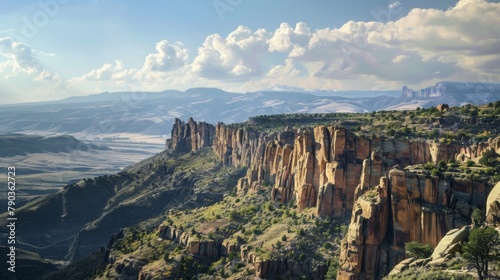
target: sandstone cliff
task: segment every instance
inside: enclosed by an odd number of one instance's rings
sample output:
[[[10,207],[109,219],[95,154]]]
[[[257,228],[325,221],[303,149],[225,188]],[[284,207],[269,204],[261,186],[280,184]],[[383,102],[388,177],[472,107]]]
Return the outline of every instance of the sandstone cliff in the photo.
[[[191,117],[186,124],[180,120],[176,118],[171,132],[171,140],[167,142],[167,149],[170,149],[175,152],[180,153],[187,153],[191,151],[196,151],[203,148],[212,146],[213,142],[213,138],[215,129],[213,125],[202,122],[195,122]]]
[[[393,166],[397,164],[402,167],[410,165],[453,159],[465,160],[477,158],[486,147],[500,148],[498,139],[470,147],[433,143],[423,140],[396,140],[384,138],[370,139],[353,135],[344,128],[331,126],[318,126],[312,129],[288,130],[273,134],[261,133],[235,128],[219,123],[214,128],[210,125],[202,122],[195,123],[191,118],[186,124],[176,119],[172,133],[171,150],[178,152],[194,151],[211,145],[215,153],[225,165],[249,167],[247,175],[238,182],[237,189],[239,193],[258,190],[262,185],[270,185],[274,187],[271,195],[273,200],[283,202],[294,201],[300,210],[314,206],[319,217],[339,216],[351,211],[356,198],[355,191],[357,186],[361,185],[363,190],[377,185],[381,177]]]
[[[215,127],[212,148],[224,165],[248,167],[247,175],[238,181],[237,190],[240,194],[258,191],[263,186],[272,186],[271,199],[285,203],[292,201],[299,210],[314,208],[317,215],[322,218],[340,216],[353,211],[347,239],[342,246],[340,279],[377,279],[387,274],[399,261],[404,260],[404,244],[409,241],[418,241],[436,246],[441,238],[450,230],[468,224],[470,212],[475,206],[485,210],[488,186],[483,183],[457,180],[451,181],[417,172],[404,171],[403,167],[430,162],[477,159],[486,148],[500,149],[500,138],[472,146],[448,145],[421,140],[396,140],[389,138],[370,138],[356,136],[344,128],[335,126],[317,126],[311,129],[288,130],[270,134],[236,128],[219,123]],[[172,147],[181,146],[192,150],[201,149],[200,145],[184,146],[188,139],[207,139],[203,132],[211,133],[210,128],[202,131],[186,128],[195,122],[191,120],[186,124],[177,121],[173,131],[181,131],[172,138]],[[198,123],[198,127],[210,127],[206,124]]]
[[[468,225],[470,221],[469,217],[473,208],[477,207],[484,209],[489,188],[485,183],[480,182],[456,180],[448,180],[438,177],[433,177],[426,174],[419,174],[406,170],[392,169],[386,177],[382,177],[379,184],[376,188],[377,192],[370,190],[361,191],[361,184],[358,190],[361,194],[357,200],[352,216],[347,237],[342,243],[340,261],[341,267],[337,279],[379,279],[388,274],[393,267],[405,258],[404,246],[406,242],[415,241],[430,244],[435,248],[448,231]]]

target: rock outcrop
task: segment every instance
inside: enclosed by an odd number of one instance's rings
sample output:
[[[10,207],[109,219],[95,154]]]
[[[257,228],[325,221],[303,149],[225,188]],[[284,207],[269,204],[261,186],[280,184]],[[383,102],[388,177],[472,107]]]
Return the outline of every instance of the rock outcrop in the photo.
[[[340,267],[337,279],[380,279],[405,258],[404,248],[406,243],[412,241],[429,244],[436,247],[450,230],[462,228],[470,223],[471,210],[476,207],[484,209],[489,188],[485,183],[472,181],[448,180],[423,174],[418,174],[408,170],[394,169],[389,171],[387,177],[382,177],[378,186],[373,190],[364,190],[361,184],[357,191],[359,195],[352,216],[347,237],[341,244]]]
[[[212,146],[215,129],[213,125],[202,122],[195,122],[191,117],[186,124],[180,120],[176,118],[171,132],[171,140],[167,142],[167,149],[170,149],[175,152],[180,153],[187,153],[191,151],[195,151],[199,150],[203,148]]]
[[[500,137],[495,137],[497,138],[491,138],[486,141],[487,142],[482,142],[473,144],[470,146],[465,146],[461,147],[459,154],[457,155],[457,159],[461,161],[465,161],[470,159],[473,160],[479,159],[482,155],[483,152],[488,149],[492,149],[498,154],[500,154]]]
[[[246,246],[240,246],[226,240],[219,242],[209,239],[201,239],[195,238],[177,228],[163,225],[158,228],[158,237],[175,241],[186,246],[186,251],[195,255],[216,258],[222,256],[228,256],[230,253],[239,251],[240,259],[245,262],[254,266],[256,277],[263,278],[272,275],[293,276],[300,275],[301,271],[295,261],[291,259],[262,259],[250,248]],[[326,274],[327,267],[323,265],[318,265],[313,271],[317,274],[313,279],[322,279],[322,275]],[[133,271],[139,273],[137,269]]]
[[[412,267],[441,267],[446,264],[449,259],[454,257],[457,252],[459,252],[463,242],[467,241],[469,234],[471,230],[471,226],[464,226],[463,228],[450,230],[441,240],[434,250],[433,254],[429,258],[423,259],[419,259],[409,258],[402,261],[393,268],[389,274],[390,276],[394,276]]]
[[[447,256],[452,255],[456,252],[458,252],[458,245],[459,243],[467,240],[471,229],[470,226],[464,226],[463,228],[450,230],[441,240],[435,248],[431,257],[432,260],[436,260],[440,258],[444,258]]]
[[[380,179],[380,184],[376,189],[365,194],[358,199],[355,208],[351,217],[351,222],[348,231],[346,240],[341,243],[340,268],[337,277],[339,279],[372,279],[379,275],[385,275],[389,260],[388,249],[389,244],[386,240],[390,213],[389,193],[389,180],[384,177]]]
[[[188,252],[195,255],[204,256],[208,257],[215,258],[221,255],[220,250],[222,246],[227,244],[219,244],[213,240],[210,239],[202,240],[193,237],[179,229],[168,226],[161,226],[158,233],[158,237],[165,239],[173,240],[186,246]]]
[[[492,190],[488,196],[487,200],[486,209],[486,218],[488,223],[496,224],[500,223],[500,182],[498,182]]]

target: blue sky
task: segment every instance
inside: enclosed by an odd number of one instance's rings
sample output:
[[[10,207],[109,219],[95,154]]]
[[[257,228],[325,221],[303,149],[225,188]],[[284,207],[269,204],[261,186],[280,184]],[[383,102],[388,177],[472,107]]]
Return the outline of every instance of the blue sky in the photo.
[[[1,103],[11,103],[50,100],[105,91],[184,89],[203,86],[217,87],[227,90],[242,92],[258,90],[278,84],[317,89],[398,89],[405,84],[416,88],[426,86],[440,80],[498,82],[500,75],[500,32],[498,28],[500,13],[499,1],[472,0],[450,1],[385,0],[321,1],[278,0],[274,1],[246,0],[168,1],[57,0],[25,1],[0,1],[0,87]]]

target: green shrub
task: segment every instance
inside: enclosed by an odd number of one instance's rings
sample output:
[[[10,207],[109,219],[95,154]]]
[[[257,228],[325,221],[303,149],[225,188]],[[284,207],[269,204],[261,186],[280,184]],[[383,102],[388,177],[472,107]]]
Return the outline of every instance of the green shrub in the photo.
[[[439,168],[444,169],[447,167],[447,163],[445,161],[441,160],[438,164]]]
[[[498,259],[497,252],[499,251],[500,243],[500,237],[498,231],[492,227],[485,227],[481,228],[477,227],[470,231],[469,240],[464,247],[465,250],[464,257],[468,262],[476,268],[479,279],[487,278],[489,274],[489,265],[491,261]]]
[[[417,242],[413,241],[405,244],[405,251],[412,257],[414,257],[420,259],[427,258],[431,256],[433,251],[432,245],[428,244],[424,244]]]
[[[268,211],[273,212],[274,210],[274,206],[270,203],[269,205],[268,203],[267,209]]]
[[[261,230],[257,228],[253,228],[252,231],[253,234],[258,235],[262,234],[262,230]]]
[[[441,174],[440,170],[436,168],[435,168],[431,170],[431,175],[435,177],[438,176],[442,175]]]
[[[332,259],[329,266],[325,279],[329,280],[333,280],[336,279],[338,268],[340,267],[337,259]]]
[[[478,208],[476,208],[472,211],[471,218],[481,224],[485,222],[486,218],[485,213],[481,210]]]
[[[299,256],[299,260],[301,261],[305,261],[306,257],[307,256],[303,253],[302,252]]]
[[[425,170],[431,170],[435,168],[435,165],[431,162],[429,162],[425,164],[424,167]]]
[[[498,158],[498,156],[493,149],[488,149],[483,152],[483,156],[479,159],[479,163],[485,166],[495,167],[498,163],[497,156]]]

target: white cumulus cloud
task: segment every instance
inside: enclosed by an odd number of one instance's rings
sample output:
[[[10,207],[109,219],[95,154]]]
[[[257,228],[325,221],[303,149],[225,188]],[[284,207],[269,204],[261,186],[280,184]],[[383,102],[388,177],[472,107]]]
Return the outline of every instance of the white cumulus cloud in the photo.
[[[29,45],[15,40],[9,37],[0,38],[0,56],[4,57],[6,61],[0,62],[0,73],[6,73],[6,78],[15,77],[20,73],[24,73],[32,76],[34,81],[53,81],[61,82],[61,77],[46,69],[38,59],[37,56],[37,52]],[[40,54],[46,55],[42,51]]]
[[[268,40],[269,47],[269,51],[285,52],[294,49],[301,49],[303,45],[307,44],[310,38],[311,32],[310,28],[303,22],[300,22],[296,24],[295,28],[293,28],[287,23],[282,23],[278,29],[276,29],[271,39]]]
[[[126,72],[128,71],[124,69],[123,61],[116,60],[114,64],[106,63],[100,68],[92,70],[80,77],[73,80],[79,80],[84,81],[82,80],[98,81],[109,80],[123,77]]]
[[[166,40],[162,40],[156,44],[156,53],[150,54],[145,58],[145,62],[142,70],[152,71],[167,72],[172,71],[184,66],[187,62],[188,57],[189,53],[188,49],[184,48],[181,43],[177,43],[171,44]]]
[[[9,37],[0,38],[0,53],[6,60],[0,64],[0,68],[3,72],[8,69],[10,70],[10,75],[14,76],[21,72],[30,74],[34,74],[38,73],[41,66],[39,62],[36,57],[36,55],[31,46],[20,42],[18,42]]]
[[[251,30],[244,26],[239,26],[236,30],[232,32],[225,39],[218,34],[213,34],[208,36],[203,44],[198,50],[198,54],[191,65],[194,73],[203,78],[212,79],[227,80],[245,78],[260,75],[263,71],[262,66],[261,55],[267,52],[267,46],[266,42],[270,37],[270,33],[263,29],[260,29],[252,33]]]
[[[335,79],[366,79],[418,83],[435,78],[447,78],[465,74],[472,77],[487,73],[500,73],[500,64],[491,62],[500,60],[500,30],[497,26],[500,15],[500,4],[479,0],[462,0],[454,7],[445,11],[433,9],[414,9],[407,15],[394,22],[349,22],[336,29],[318,29],[311,33],[307,47],[297,51],[285,35],[272,50],[288,51],[290,57],[307,68],[311,76]],[[291,34],[289,26],[282,25],[281,31]]]

